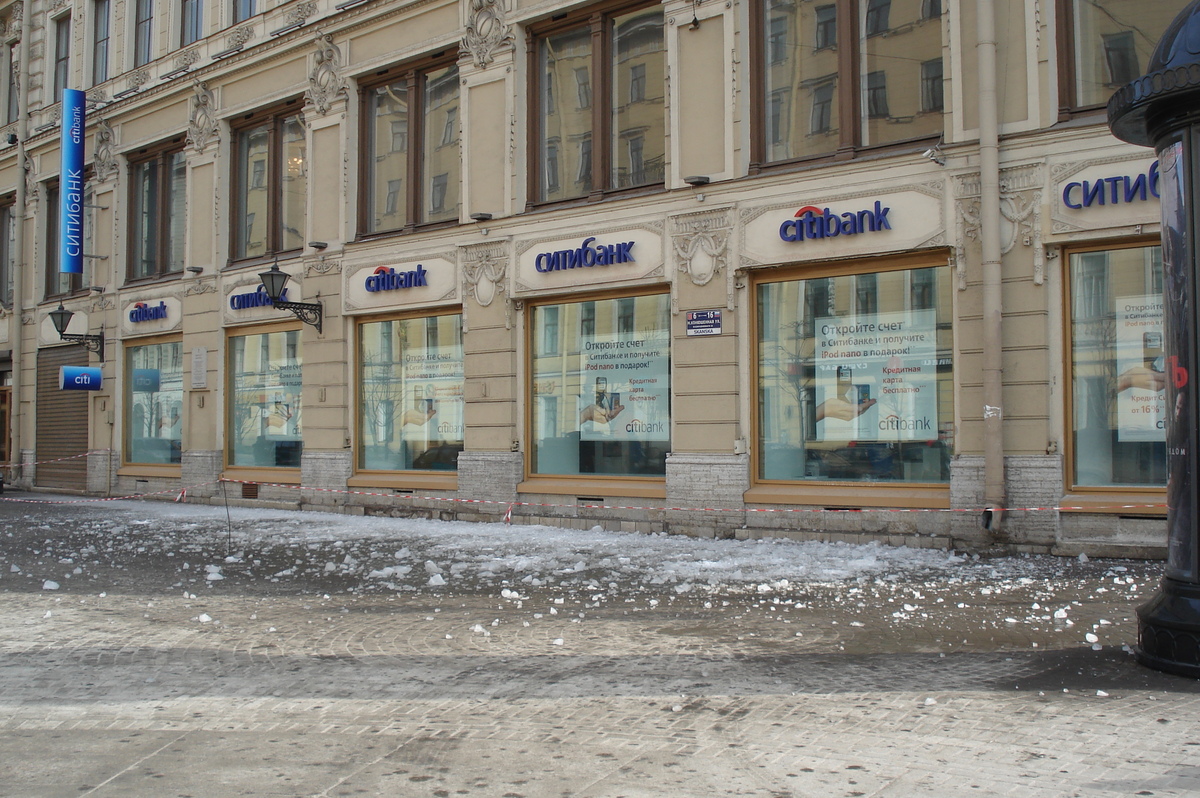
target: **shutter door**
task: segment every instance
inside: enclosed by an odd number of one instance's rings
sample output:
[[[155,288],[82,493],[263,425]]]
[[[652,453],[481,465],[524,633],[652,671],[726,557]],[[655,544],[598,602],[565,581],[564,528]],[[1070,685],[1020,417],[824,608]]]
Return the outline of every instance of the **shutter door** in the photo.
[[[87,483],[87,458],[63,459],[86,453],[88,449],[88,391],[59,390],[59,369],[63,366],[88,366],[89,353],[81,347],[67,346],[39,350],[37,363],[36,430],[35,458],[37,462],[35,478],[37,486],[86,491]]]

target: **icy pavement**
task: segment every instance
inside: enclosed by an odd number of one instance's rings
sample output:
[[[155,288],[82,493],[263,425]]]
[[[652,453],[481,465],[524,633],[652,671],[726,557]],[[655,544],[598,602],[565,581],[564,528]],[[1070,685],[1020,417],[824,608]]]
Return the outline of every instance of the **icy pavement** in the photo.
[[[1128,651],[1137,636],[1133,610],[1154,590],[1163,564],[1042,557],[978,558],[940,551],[782,541],[721,541],[588,530],[425,521],[144,502],[37,505],[0,501],[0,796],[308,795],[655,796],[1200,795],[1200,684],[1139,668]]]

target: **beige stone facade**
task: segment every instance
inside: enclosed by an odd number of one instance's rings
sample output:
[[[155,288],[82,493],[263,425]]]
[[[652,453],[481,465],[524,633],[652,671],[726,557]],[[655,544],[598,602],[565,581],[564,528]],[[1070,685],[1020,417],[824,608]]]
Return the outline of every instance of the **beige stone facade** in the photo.
[[[189,500],[276,502],[352,512],[547,523],[720,536],[768,536],[1159,556],[1166,548],[1164,479],[1083,478],[1082,374],[1080,308],[1089,289],[1080,253],[1154,248],[1160,230],[1154,153],[1117,142],[1106,129],[1102,104],[1130,58],[1143,71],[1151,40],[1118,52],[1124,36],[1047,2],[729,2],[596,5],[496,0],[266,3],[236,25],[228,3],[202,7],[202,37],[182,46],[180,3],[36,2],[0,7],[10,59],[6,92],[21,97],[0,134],[17,142],[0,150],[0,204],[11,208],[9,279],[18,293],[0,318],[0,348],[10,350],[12,482],[109,496],[186,490]],[[935,420],[928,435],[871,433],[846,442],[802,426],[821,396],[833,399],[833,371],[813,366],[832,345],[795,327],[795,388],[770,336],[772,284],[822,318],[918,327],[931,338],[916,391],[936,394],[917,411]],[[663,435],[625,431],[598,439],[572,418],[591,397],[587,360],[542,344],[577,313],[591,336],[624,347],[625,335],[663,333],[663,356],[641,363],[670,384],[640,407],[663,418]],[[55,21],[71,22],[66,84],[88,91],[88,255],[84,277],[68,284],[47,271],[58,236],[46,221],[60,171]],[[82,472],[60,476],[52,440],[62,428],[38,398],[61,341],[48,316],[60,303],[75,314],[69,332],[104,335],[103,387],[70,407]],[[436,407],[391,388],[371,339],[426,334],[423,353],[460,352],[460,366],[425,380],[447,431],[413,450],[404,411]],[[986,396],[985,244],[989,232],[1000,240],[1002,394]],[[251,299],[272,263],[290,275],[287,300],[321,305],[322,329]],[[985,529],[988,416],[1001,416],[1005,517]],[[132,279],[131,256],[142,218],[176,246]],[[1108,454],[1154,458],[1153,436],[1110,420]],[[994,96],[999,169],[990,181],[981,149],[981,97]],[[183,152],[177,183],[150,183],[148,161],[157,152]],[[995,71],[981,65],[977,13],[995,15]],[[132,44],[141,7],[152,9],[150,60],[136,65]],[[97,13],[110,14],[106,79],[97,78]],[[132,381],[143,368],[174,376],[141,398]],[[891,373],[862,357],[878,402]],[[622,321],[623,302],[663,296],[661,317],[639,305]],[[694,312],[720,311],[718,334],[703,334]],[[815,236],[829,208],[844,234]],[[1153,294],[1154,285],[1117,286],[1117,298]],[[1176,3],[1149,24],[1157,36],[1183,4]],[[580,302],[615,308],[613,317],[591,318]],[[853,473],[831,459],[875,458]],[[1093,38],[1111,49],[1072,60]],[[165,307],[160,318],[139,319],[138,306]],[[1111,20],[1128,16],[1127,2],[1111,2]],[[999,214],[983,197],[998,184]],[[614,61],[603,77],[588,67]]]

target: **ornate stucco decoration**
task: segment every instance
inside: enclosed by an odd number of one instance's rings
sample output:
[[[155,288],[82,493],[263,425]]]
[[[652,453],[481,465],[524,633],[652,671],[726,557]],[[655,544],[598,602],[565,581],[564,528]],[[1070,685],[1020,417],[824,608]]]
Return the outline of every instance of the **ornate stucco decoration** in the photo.
[[[24,10],[24,2],[16,2],[11,6],[4,30],[5,37],[12,37],[19,36],[20,30],[20,24],[23,18]]]
[[[102,296],[90,305],[90,312],[99,312],[112,309],[116,307],[116,302],[114,298],[110,296]]]
[[[114,149],[115,139],[115,132],[106,120],[101,118],[98,122],[94,140],[94,156],[93,165],[95,177],[98,182],[104,182],[117,175],[119,171],[119,167]]]
[[[506,292],[505,282],[508,264],[507,254],[502,247],[494,244],[486,244],[464,248],[463,277],[467,291],[481,307],[488,307],[500,296]],[[511,329],[511,303],[506,302],[506,329]],[[467,330],[466,306],[464,305],[463,329]]]
[[[317,11],[317,3],[312,1],[300,3],[291,9],[284,15],[284,22],[288,25],[298,24],[302,25],[306,22],[308,18],[315,15]]]
[[[253,25],[246,25],[231,32],[226,38],[225,42],[226,46],[226,50],[236,50],[241,48],[254,37],[254,32]]]
[[[24,326],[31,326],[36,324],[36,318],[34,314],[28,313],[24,313],[21,317],[21,324]]]
[[[191,101],[192,108],[188,127],[187,144],[199,151],[203,151],[208,146],[209,142],[218,140],[219,134],[218,122],[216,116],[216,103],[214,94],[203,81],[195,81],[193,85],[196,92]]]
[[[460,46],[460,54],[470,56],[476,67],[482,69],[494,60],[496,53],[502,49],[512,47],[515,40],[511,25],[506,23],[506,14],[502,0],[471,0],[465,35]]]
[[[173,64],[175,72],[184,71],[199,63],[201,54],[198,48],[186,50],[179,53],[174,59]]]
[[[695,285],[704,286],[717,276],[723,273],[728,266],[731,221],[727,212],[723,210],[715,212],[705,212],[673,218],[674,229],[673,247],[679,262],[679,271],[686,273]]]
[[[52,14],[57,12],[70,5],[71,0],[54,0],[50,3],[49,12]]]
[[[1018,244],[1033,248],[1033,278],[1036,285],[1043,285],[1045,278],[1045,253],[1041,235],[1042,169],[1039,163],[1002,170],[1000,178],[1001,255],[1009,254]],[[959,177],[957,191],[956,236],[954,257],[958,273],[958,290],[966,290],[966,249],[967,241],[979,241],[981,230],[980,200],[981,188],[979,173]]]
[[[309,88],[305,94],[306,102],[315,108],[317,113],[322,115],[327,114],[338,97],[348,96],[348,85],[344,75],[341,53],[330,34],[319,34],[316,39],[317,51],[315,55],[315,65],[309,77]]]
[[[340,258],[330,257],[322,254],[319,258],[313,259],[306,263],[305,268],[306,274],[320,274],[341,273],[342,269],[342,263]]]
[[[216,280],[215,279],[204,279],[192,281],[184,291],[185,296],[190,295],[201,295],[207,293],[217,293]]]
[[[139,90],[147,84],[150,78],[150,72],[146,69],[138,69],[131,74],[128,81],[128,89]]]

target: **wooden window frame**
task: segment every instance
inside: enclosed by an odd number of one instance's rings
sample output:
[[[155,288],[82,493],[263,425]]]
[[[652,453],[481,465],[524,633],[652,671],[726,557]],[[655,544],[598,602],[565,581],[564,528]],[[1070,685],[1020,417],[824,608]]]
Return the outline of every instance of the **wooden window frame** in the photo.
[[[245,114],[232,124],[232,156],[230,165],[232,181],[229,267],[268,261],[278,257],[290,257],[302,251],[303,245],[290,249],[282,249],[283,237],[282,233],[283,215],[283,127],[286,120],[295,117],[303,123],[303,109],[302,98],[296,98],[267,109]],[[268,145],[265,172],[267,191],[267,215],[263,254],[248,255],[243,252],[246,244],[244,230],[246,210],[243,206],[243,195],[250,185],[252,165],[248,162],[246,175],[241,174],[239,169],[241,137],[247,130],[264,125],[268,128]]]
[[[169,236],[158,235],[153,258],[158,266],[152,274],[136,275],[134,267],[137,250],[134,243],[137,239],[137,203],[135,196],[139,188],[135,173],[141,167],[154,162],[158,168],[158,192],[156,206],[153,212],[156,225],[159,229],[170,229],[170,194],[165,190],[170,184],[170,158],[184,151],[184,137],[178,136],[163,144],[153,147],[143,148],[129,158],[128,169],[129,181],[129,209],[127,231],[129,244],[125,278],[127,284],[132,284],[179,277],[183,272],[183,265],[174,271],[169,268]]]

